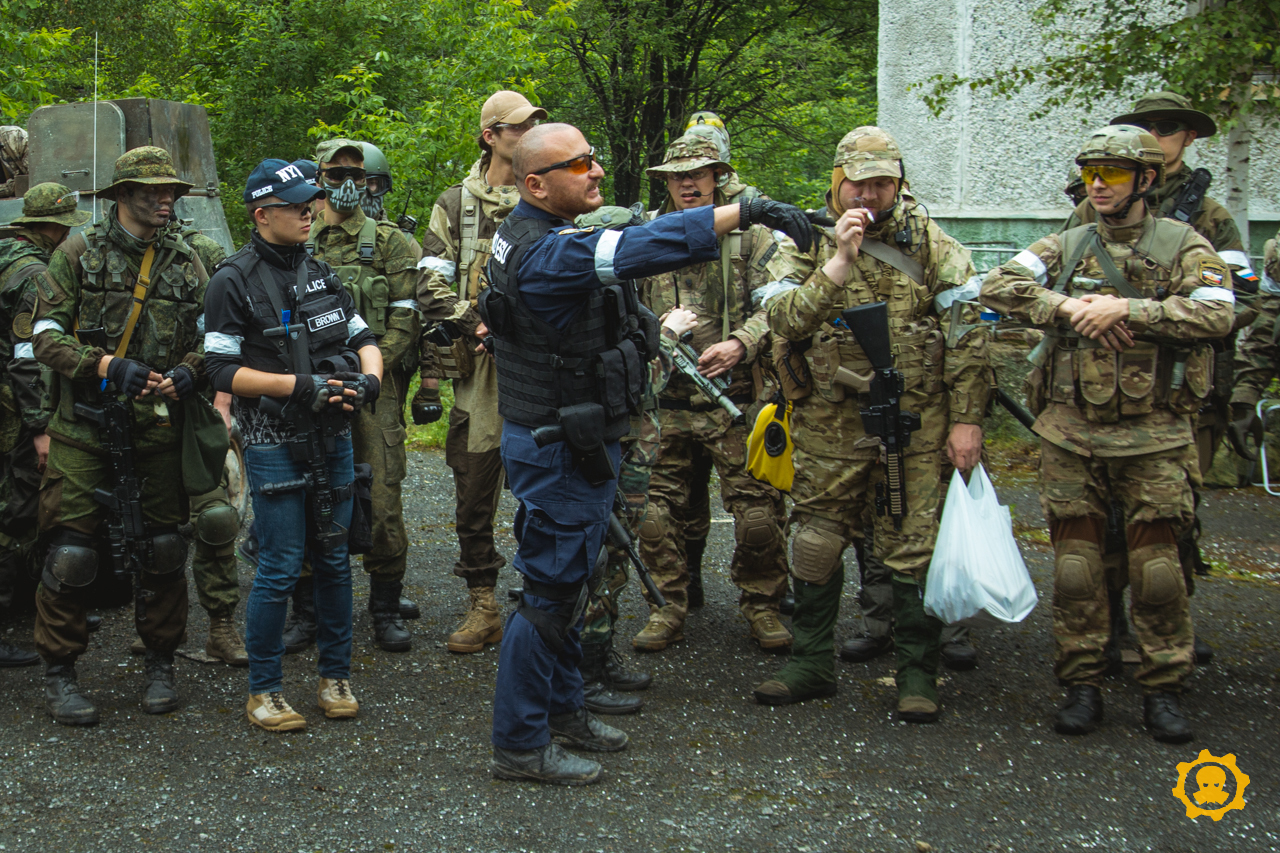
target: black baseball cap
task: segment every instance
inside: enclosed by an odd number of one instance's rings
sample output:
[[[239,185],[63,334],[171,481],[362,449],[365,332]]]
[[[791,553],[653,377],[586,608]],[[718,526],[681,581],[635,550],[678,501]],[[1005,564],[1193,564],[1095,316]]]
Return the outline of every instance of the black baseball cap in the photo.
[[[284,202],[293,204],[311,201],[323,196],[324,192],[308,180],[307,173],[298,165],[279,159],[268,159],[263,161],[252,171],[247,180],[243,198],[244,204],[249,204],[258,199],[273,196]],[[310,179],[314,180],[314,172]]]

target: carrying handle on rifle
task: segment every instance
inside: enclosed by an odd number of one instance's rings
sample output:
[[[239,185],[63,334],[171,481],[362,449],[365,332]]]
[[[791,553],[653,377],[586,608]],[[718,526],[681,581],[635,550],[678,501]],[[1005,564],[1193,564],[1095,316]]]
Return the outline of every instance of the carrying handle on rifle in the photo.
[[[133,302],[131,310],[126,322],[125,329],[114,354],[116,358],[124,357],[140,316],[141,310],[149,294],[150,274],[156,252],[153,244],[147,250],[142,260],[137,281],[132,293]]]

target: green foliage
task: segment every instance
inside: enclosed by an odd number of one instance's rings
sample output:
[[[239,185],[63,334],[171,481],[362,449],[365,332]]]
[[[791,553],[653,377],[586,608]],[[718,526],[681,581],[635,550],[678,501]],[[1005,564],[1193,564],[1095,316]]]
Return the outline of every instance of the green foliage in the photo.
[[[1187,0],[1043,0],[1034,17],[1043,28],[1044,58],[1030,64],[1015,64],[987,76],[968,78],[953,74],[937,75],[921,86],[925,102],[936,115],[941,114],[954,92],[961,88],[1007,97],[1036,82],[1047,89],[1042,106],[1029,116],[1034,120],[1065,104],[1088,104],[1099,97],[1150,92],[1153,80],[1188,97],[1195,105],[1228,127],[1254,114],[1270,124],[1280,119],[1280,86],[1275,79],[1275,69],[1280,66],[1280,0],[1205,0],[1202,11],[1188,16]]]

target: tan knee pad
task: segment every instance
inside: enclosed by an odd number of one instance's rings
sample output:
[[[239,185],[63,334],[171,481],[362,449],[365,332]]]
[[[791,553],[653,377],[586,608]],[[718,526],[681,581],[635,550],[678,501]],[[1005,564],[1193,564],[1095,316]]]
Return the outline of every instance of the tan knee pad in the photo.
[[[651,506],[645,519],[637,530],[638,538],[649,544],[654,545],[661,543],[663,536],[663,527],[661,519],[662,513],[655,511],[655,507]]]
[[[738,533],[738,539],[745,545],[755,548],[763,548],[768,546],[776,540],[780,533],[773,515],[769,508],[763,507],[752,507],[745,510],[742,517],[742,528]]]
[[[844,545],[842,538],[833,532],[805,525],[792,538],[792,572],[800,580],[821,585],[827,583],[835,573],[841,562]]]
[[[1149,606],[1160,606],[1168,604],[1186,595],[1186,585],[1175,545],[1155,545],[1135,549],[1130,555],[1130,571],[1131,593],[1136,601]]]
[[[1054,582],[1057,593],[1068,599],[1083,600],[1094,598],[1104,582],[1101,552],[1096,544],[1083,540],[1063,540],[1055,544],[1056,553]]]

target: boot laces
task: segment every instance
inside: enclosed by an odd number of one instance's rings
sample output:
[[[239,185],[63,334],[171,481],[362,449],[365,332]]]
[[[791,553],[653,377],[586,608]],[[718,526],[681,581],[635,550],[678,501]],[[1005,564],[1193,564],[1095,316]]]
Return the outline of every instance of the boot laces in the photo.
[[[281,691],[273,691],[268,694],[268,702],[271,711],[275,714],[291,713],[292,709],[284,698]]]
[[[348,679],[336,679],[331,682],[330,689],[334,697],[339,700],[355,700],[350,688]]]
[[[485,612],[476,607],[467,612],[464,621],[457,631],[460,633],[469,633],[478,634],[485,633],[489,628],[488,620]]]
[[[774,632],[782,630],[782,626],[776,615],[771,611],[766,611],[757,616],[756,620],[757,628],[762,631],[767,632]]]

